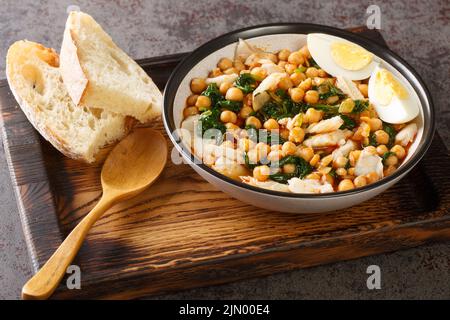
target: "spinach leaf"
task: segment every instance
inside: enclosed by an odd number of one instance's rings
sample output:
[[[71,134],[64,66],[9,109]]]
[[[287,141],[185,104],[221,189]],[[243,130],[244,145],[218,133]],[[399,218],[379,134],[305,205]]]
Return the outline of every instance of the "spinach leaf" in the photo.
[[[201,130],[196,131],[201,132],[202,136],[203,137],[206,131],[210,129],[215,129],[219,130],[222,134],[226,131],[226,127],[225,126],[220,120],[220,110],[217,108],[213,108],[213,109],[205,111],[200,115],[198,125],[201,126]],[[216,137],[216,140],[222,138],[221,135],[220,137]]]
[[[355,105],[351,113],[355,114],[356,113],[360,113],[368,109],[369,105],[369,101],[367,100],[354,100],[355,104]]]
[[[224,100],[224,98],[221,94],[217,85],[218,84],[212,83],[207,86],[207,88],[200,94],[209,97],[211,100],[211,104],[212,108],[214,108],[218,102]]]
[[[346,115],[341,114],[340,116],[341,118],[344,122],[339,129],[347,129],[351,130],[355,128],[356,126],[356,122],[350,117]]]
[[[320,67],[315,61],[312,57],[310,58],[309,58],[308,62],[310,67],[314,67],[318,69],[320,69]]]
[[[229,110],[237,113],[238,112],[241,110],[242,106],[242,102],[227,100],[220,100],[222,101],[218,101],[216,105],[217,106],[221,108]]]
[[[383,122],[383,131],[385,131],[389,136],[389,141],[387,145],[388,148],[390,148],[394,145],[395,141],[396,132],[394,128],[390,124]]]
[[[286,164],[294,164],[296,168],[293,173],[278,173],[270,175],[269,178],[277,182],[281,183],[286,184],[288,180],[294,177],[298,177],[301,179],[305,177],[305,176],[313,171],[311,165],[302,158],[295,156],[287,156],[279,160],[278,164],[280,167]]]
[[[313,106],[311,106],[311,107],[317,110],[325,112],[324,113],[324,119],[332,117],[339,115],[339,105],[331,105],[321,104],[317,104]]]
[[[334,86],[327,82],[324,83],[318,86],[319,95],[319,99],[323,100],[333,96],[337,96],[340,98],[346,97],[345,96],[345,94],[338,88]]]
[[[241,90],[245,94],[247,94],[254,91],[256,87],[256,79],[249,73],[244,73],[240,75],[239,76],[235,82],[235,86]]]
[[[304,103],[298,103],[294,102],[286,92],[282,90],[276,90],[275,94],[271,94],[272,98],[271,100],[264,104],[262,108],[257,113],[259,118],[265,121],[271,118],[278,120],[282,118],[293,117],[299,113],[307,110],[308,105]]]
[[[257,163],[250,163],[249,156],[248,158],[248,153],[246,152],[244,152],[244,158],[245,164],[248,169],[253,170],[257,165]]]

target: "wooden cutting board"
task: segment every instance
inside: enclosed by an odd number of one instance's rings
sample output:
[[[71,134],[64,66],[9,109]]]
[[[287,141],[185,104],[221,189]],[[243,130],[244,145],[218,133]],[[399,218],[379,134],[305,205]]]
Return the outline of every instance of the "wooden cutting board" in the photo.
[[[320,214],[290,214],[266,211],[240,202],[215,189],[198,175],[187,165],[175,165],[170,161],[157,183],[137,198],[114,207],[94,226],[74,263],[81,267],[81,290],[68,290],[61,284],[53,298],[133,298],[190,288],[217,284],[299,268],[307,267],[412,247],[433,241],[450,240],[450,157],[440,138],[437,134],[426,156],[407,177],[390,189],[373,199],[350,209]],[[25,236],[35,272],[41,267],[70,231],[100,198],[100,165],[86,165],[64,157],[37,134],[18,106],[5,81],[0,84],[0,107],[3,120],[2,130],[4,145]],[[185,54],[169,56],[138,61],[162,89],[171,71]],[[376,41],[384,43],[379,33],[362,28],[352,29]],[[155,126],[163,132],[162,123]]]

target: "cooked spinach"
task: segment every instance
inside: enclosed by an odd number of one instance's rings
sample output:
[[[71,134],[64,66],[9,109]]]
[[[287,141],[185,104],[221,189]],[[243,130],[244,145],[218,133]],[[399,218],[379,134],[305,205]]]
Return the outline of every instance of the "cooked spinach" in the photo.
[[[211,107],[214,108],[218,102],[224,100],[224,98],[220,92],[218,87],[217,84],[213,83],[212,83],[207,86],[207,88],[200,94],[209,97],[211,100]]]
[[[269,176],[270,179],[280,183],[287,184],[288,180],[294,177],[303,178],[308,174],[312,172],[312,166],[302,158],[295,156],[287,156],[279,160],[278,165],[281,167],[286,164],[295,164],[295,171],[292,173],[279,173],[273,174]]]
[[[237,113],[238,112],[241,110],[242,106],[242,102],[227,100],[220,100],[222,101],[218,101],[216,105],[217,106],[221,108],[229,110]]]
[[[354,100],[355,104],[355,105],[351,113],[355,114],[356,113],[360,113],[368,109],[369,105],[369,101],[367,100]]]
[[[355,128],[356,127],[356,123],[355,120],[348,116],[343,114],[340,115],[341,118],[344,122],[339,129],[347,129],[351,130]]]
[[[390,148],[394,145],[395,141],[396,132],[394,128],[390,124],[383,122],[383,131],[385,131],[389,136],[389,141],[387,145],[388,148]]]
[[[235,82],[235,86],[241,90],[245,94],[252,92],[256,89],[256,79],[249,73],[244,73],[240,75],[239,76]]]
[[[325,112],[324,113],[324,117],[325,119],[339,115],[339,105],[331,105],[321,104],[317,104],[313,106],[311,106],[311,107],[317,110]]]
[[[201,126],[201,130],[196,131],[201,132],[202,136],[203,137],[206,131],[210,129],[215,129],[219,130],[222,134],[226,131],[226,127],[225,126],[220,120],[220,110],[217,108],[212,108],[212,109],[204,112],[200,115],[198,125]],[[221,139],[221,135],[216,137],[216,140]]]
[[[323,100],[333,96],[337,96],[340,98],[346,97],[345,96],[345,94],[338,88],[334,86],[327,82],[324,83],[318,86],[319,95],[319,99]]]
[[[245,164],[248,169],[253,170],[257,165],[257,163],[250,163],[249,156],[248,158],[248,153],[246,152],[244,152],[244,160]]]
[[[264,121],[272,118],[277,120],[288,117],[293,117],[299,113],[307,110],[308,105],[304,103],[298,103],[294,102],[286,92],[282,90],[278,90],[273,94],[271,94],[272,99],[263,105],[263,107],[257,112],[257,116]]]

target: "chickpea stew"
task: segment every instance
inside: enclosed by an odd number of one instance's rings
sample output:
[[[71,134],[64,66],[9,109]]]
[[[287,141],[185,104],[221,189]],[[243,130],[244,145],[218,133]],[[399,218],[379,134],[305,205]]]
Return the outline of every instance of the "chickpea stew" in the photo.
[[[187,97],[183,115],[182,128],[195,131],[192,137],[198,139],[201,143],[189,143],[192,149],[204,163],[221,174],[254,186],[277,191],[297,193],[324,193],[349,190],[367,185],[393,173],[405,158],[418,130],[412,118],[407,121],[391,120],[379,116],[379,100],[383,100],[385,106],[402,96],[402,84],[390,75],[379,76],[382,69],[378,65],[374,67],[370,76],[354,81],[352,72],[342,76],[334,71],[344,65],[347,70],[356,70],[347,60],[355,61],[364,68],[367,64],[352,56],[332,60],[338,66],[329,66],[327,60],[311,54],[311,42],[295,51],[284,49],[273,53],[254,47],[242,39],[238,42],[235,57],[222,57],[205,78],[193,78],[190,83],[191,94]],[[380,85],[372,84],[375,77],[385,82]],[[367,51],[359,54],[367,60]],[[391,101],[386,99],[385,95],[391,95]],[[318,61],[324,61],[322,67]]]

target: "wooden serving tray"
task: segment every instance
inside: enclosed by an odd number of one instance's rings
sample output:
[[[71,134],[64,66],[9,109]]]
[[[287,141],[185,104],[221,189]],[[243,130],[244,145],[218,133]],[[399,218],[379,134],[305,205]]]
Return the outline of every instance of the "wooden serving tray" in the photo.
[[[433,241],[450,240],[450,156],[437,133],[430,149],[424,159],[402,181],[377,197],[351,209],[321,214],[290,214],[266,211],[240,202],[215,189],[198,175],[187,165],[175,165],[170,161],[159,180],[147,191],[137,198],[114,207],[97,222],[89,234],[74,263],[82,268],[82,290],[68,290],[61,284],[53,298],[134,298],[177,290],[217,284],[299,268],[307,267],[412,247]],[[101,193],[100,180],[100,165],[89,166],[66,158],[38,135],[19,108],[5,81],[0,83],[0,107],[3,120],[3,140],[26,240],[35,272],[42,266],[66,236],[99,199]],[[161,88],[176,65],[184,54],[138,61]],[[362,28],[352,30],[383,43],[380,33]],[[156,128],[164,131],[160,122]]]

